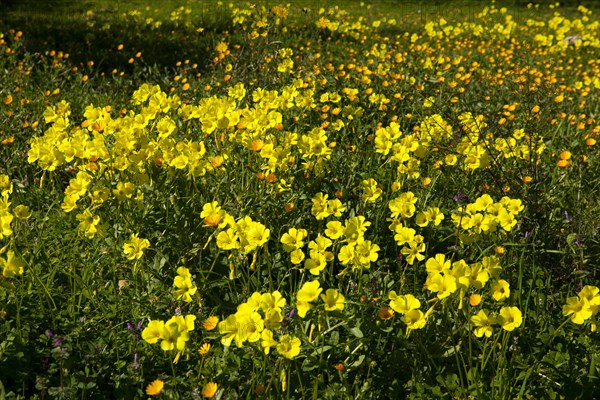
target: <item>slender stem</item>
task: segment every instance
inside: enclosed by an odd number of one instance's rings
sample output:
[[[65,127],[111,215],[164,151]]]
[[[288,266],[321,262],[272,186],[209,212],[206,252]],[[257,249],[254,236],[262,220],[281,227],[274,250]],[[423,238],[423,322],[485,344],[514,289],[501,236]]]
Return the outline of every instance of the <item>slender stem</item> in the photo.
[[[496,346],[501,335],[501,333],[497,334],[493,343],[487,355],[487,356],[484,355],[482,364],[481,369],[481,373],[484,374],[485,368]],[[484,354],[485,354],[485,347],[484,349]]]

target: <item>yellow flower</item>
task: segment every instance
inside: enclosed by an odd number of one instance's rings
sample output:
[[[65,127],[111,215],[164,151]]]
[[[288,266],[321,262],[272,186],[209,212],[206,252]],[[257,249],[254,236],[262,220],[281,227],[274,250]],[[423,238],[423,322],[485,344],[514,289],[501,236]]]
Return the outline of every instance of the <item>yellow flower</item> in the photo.
[[[471,317],[471,322],[476,326],[474,333],[476,337],[480,337],[484,336],[489,337],[493,334],[493,329],[492,324],[494,323],[494,319],[489,316],[485,310],[480,310],[477,314]]]
[[[454,276],[447,274],[442,275],[438,273],[436,274],[430,274],[426,281],[426,289],[427,289],[433,292],[437,292],[437,298],[441,300],[442,299],[447,297],[453,293],[457,290],[457,284],[456,279]]]
[[[406,260],[409,265],[413,265],[416,260],[420,261],[424,259],[424,257],[421,253],[425,251],[425,247],[426,247],[425,243],[420,243],[414,241],[407,243],[409,247],[403,247],[400,252],[404,255]]]
[[[229,229],[220,232],[217,236],[217,246],[221,249],[226,250],[230,250],[241,247],[238,241],[239,237],[237,233],[234,229],[229,228]]]
[[[140,259],[142,257],[144,250],[150,247],[150,243],[147,239],[143,239],[139,238],[137,234],[132,234],[130,240],[124,243],[123,250],[128,260]]]
[[[228,44],[225,42],[220,42],[216,45],[215,49],[220,53],[225,53],[228,49]]]
[[[290,254],[290,260],[292,264],[297,265],[301,263],[305,258],[305,256],[304,252],[300,249],[295,249],[297,250],[293,250]]]
[[[588,301],[580,296],[581,297],[568,297],[567,302],[563,307],[562,312],[564,316],[570,316],[572,322],[576,324],[583,324],[585,320],[589,319],[592,316],[593,312]]]
[[[474,293],[470,295],[469,299],[469,303],[472,307],[476,307],[480,304],[482,300],[482,296],[480,294]]]
[[[312,275],[319,275],[320,272],[326,268],[327,264],[327,260],[325,255],[320,253],[315,253],[313,258],[306,259],[304,263],[304,267],[309,270]]]
[[[317,299],[322,291],[318,280],[314,280],[309,282],[304,283],[301,289],[297,294],[297,304],[298,314],[301,318],[305,318],[306,312],[313,306],[309,303]]]
[[[135,186],[130,182],[125,182],[119,181],[121,182],[118,182],[116,187],[113,191],[113,195],[119,200],[123,201],[131,198],[135,189]]]
[[[423,312],[419,310],[411,310],[404,315],[403,319],[407,327],[407,331],[416,329],[420,329],[424,327],[426,323],[426,318]]]
[[[304,240],[308,233],[305,229],[300,229],[292,228],[281,237],[280,241],[283,245],[285,251],[290,252],[302,248],[304,245]]]
[[[337,239],[343,235],[344,233],[344,228],[341,222],[339,221],[331,221],[327,223],[327,228],[325,231],[325,235],[331,239],[333,240]]]
[[[378,252],[380,248],[377,244],[373,244],[370,240],[362,240],[357,242],[358,243],[355,248],[355,252],[359,263],[362,266],[369,267],[371,262],[375,262],[378,258]]]
[[[164,328],[164,321],[156,320],[151,320],[148,325],[142,332],[142,337],[147,343],[152,344],[156,343],[162,336],[162,331]]]
[[[396,312],[403,314],[405,314],[413,310],[420,308],[420,301],[411,294],[404,295],[398,296],[395,291],[390,291],[389,295],[390,301],[390,307]]]
[[[196,294],[197,288],[193,284],[191,277],[190,270],[184,267],[179,267],[177,271],[178,275],[174,279],[174,285],[177,289],[175,292],[176,300],[181,299],[188,303],[192,301],[192,295]]]
[[[298,301],[302,301],[309,302],[316,300],[321,292],[323,288],[320,288],[320,284],[318,280],[314,280],[309,282],[304,283],[297,295]]]
[[[217,316],[208,316],[203,322],[203,327],[206,331],[210,331],[214,330],[217,326],[219,319]]]
[[[363,193],[363,202],[367,203],[368,202],[372,203],[376,201],[380,197],[383,192],[381,188],[379,187],[377,182],[374,179],[370,178],[362,181]]]
[[[262,331],[261,336],[261,345],[265,354],[269,354],[271,348],[277,346],[278,342],[274,339],[272,331],[268,329],[266,329]]]
[[[217,227],[222,223],[225,218],[226,214],[225,210],[222,210],[216,201],[210,203],[206,203],[203,207],[203,211],[200,213],[200,217],[204,219],[205,226]]]
[[[325,310],[327,311],[344,310],[344,305],[345,297],[336,289],[327,289],[326,294],[321,294],[321,298],[325,304]]]
[[[282,296],[280,292],[276,290],[271,293],[262,293],[260,303],[260,307],[266,314],[270,310],[275,310],[280,311],[285,304],[287,300]]]
[[[78,231],[83,233],[85,237],[90,239],[95,237],[96,234],[103,234],[103,228],[100,222],[100,217],[96,216],[91,213],[90,209],[86,209],[83,213],[76,216],[76,219],[80,221],[80,223],[78,227]]]
[[[385,321],[389,320],[393,317],[394,313],[394,310],[390,307],[384,306],[378,310],[378,315],[380,319]]]
[[[289,359],[292,359],[297,356],[300,352],[300,347],[301,343],[299,338],[288,335],[284,335],[280,340],[276,348],[279,353],[283,356]]]
[[[7,252],[7,256],[6,260],[0,258],[0,268],[2,268],[2,274],[8,278],[17,276],[23,274],[24,270],[24,260],[20,257],[15,257],[14,251],[10,250]]]
[[[572,157],[572,153],[566,149],[559,154],[559,158],[562,160],[568,160]]]
[[[520,310],[516,307],[503,307],[500,311],[499,321],[502,328],[507,331],[511,331],[519,327],[522,323],[522,314]]]
[[[176,350],[179,352],[183,351],[186,343],[189,339],[189,334],[188,332],[194,329],[194,321],[196,317],[193,315],[188,315],[184,318],[183,316],[175,316],[165,322],[164,327],[161,331],[161,339],[162,337],[161,348],[165,351]]]
[[[3,196],[6,195],[11,194],[13,191],[13,185],[11,181],[9,176],[4,174],[0,174],[0,192]]]
[[[450,269],[451,265],[451,261],[445,259],[445,254],[436,254],[435,257],[428,259],[425,264],[425,267],[428,274],[441,273],[447,273]]]
[[[232,314],[218,324],[219,333],[224,336],[221,339],[221,343],[225,346],[229,347],[238,334],[239,327],[237,322],[236,315]],[[238,347],[241,347],[241,343],[238,344],[237,341]]]
[[[328,195],[320,192],[313,197],[312,202],[311,214],[318,220],[322,220],[330,215],[327,205]]]
[[[213,382],[209,382],[203,386],[202,392],[202,396],[206,398],[210,398],[214,397],[218,389],[218,385]]]
[[[12,95],[8,95],[3,99],[3,103],[6,105],[10,105],[13,101],[13,99]]]
[[[592,306],[596,306],[600,305],[600,289],[595,286],[585,285],[579,293],[578,296],[580,299],[585,300]]]
[[[32,214],[28,206],[23,205],[19,205],[15,207],[14,212],[14,213],[17,218],[26,220],[26,219],[30,218],[31,214]]]
[[[492,291],[492,297],[497,301],[501,301],[509,297],[510,296],[510,292],[509,283],[504,280],[500,280],[493,284],[491,289]]]
[[[156,379],[146,387],[146,394],[150,396],[154,396],[160,394],[162,391],[164,386],[164,382],[160,379]]]
[[[211,348],[211,344],[209,343],[203,343],[199,349],[198,348],[198,352],[201,356],[205,356],[209,352]]]

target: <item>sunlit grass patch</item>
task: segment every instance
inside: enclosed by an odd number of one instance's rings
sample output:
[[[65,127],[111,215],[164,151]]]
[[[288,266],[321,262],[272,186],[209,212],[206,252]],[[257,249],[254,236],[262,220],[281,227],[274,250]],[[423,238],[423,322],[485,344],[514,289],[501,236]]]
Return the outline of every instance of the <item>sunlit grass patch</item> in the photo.
[[[598,228],[598,68],[598,19],[594,8],[547,5],[514,6],[466,4],[440,15],[440,4],[355,2],[320,4],[167,2],[160,7],[137,2],[110,4],[101,1],[64,4],[64,19],[47,8],[28,14],[24,5],[12,5],[0,20],[0,269],[0,393],[9,398],[77,397],[272,398],[592,398],[597,395]]]

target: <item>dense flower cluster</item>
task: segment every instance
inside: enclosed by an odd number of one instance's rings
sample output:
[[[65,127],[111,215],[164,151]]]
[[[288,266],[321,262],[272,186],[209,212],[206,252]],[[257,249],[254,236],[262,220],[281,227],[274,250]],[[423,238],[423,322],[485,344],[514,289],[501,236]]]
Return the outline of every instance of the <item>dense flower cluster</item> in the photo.
[[[177,62],[158,84],[142,71],[141,52],[130,50],[126,41],[110,44],[131,68],[112,72],[112,78],[132,85],[125,99],[97,100],[61,92],[69,78],[89,92],[107,76],[90,61],[71,65],[67,53],[53,51],[43,55],[61,88],[45,88],[33,121],[25,92],[36,67],[20,51],[20,32],[0,36],[0,83],[8,82],[1,71],[8,65],[19,83],[0,92],[0,153],[27,155],[0,168],[0,300],[0,318],[9,338],[0,343],[10,358],[18,340],[45,344],[52,337],[52,365],[35,384],[46,390],[45,376],[59,369],[65,375],[69,348],[77,348],[96,375],[104,341],[115,344],[119,384],[135,386],[132,396],[173,396],[175,384],[193,386],[191,397],[357,398],[403,396],[474,398],[520,398],[530,382],[548,397],[558,397],[539,388],[567,375],[577,352],[592,354],[591,363],[572,374],[595,376],[597,344],[585,337],[575,344],[570,330],[559,347],[554,341],[564,326],[596,333],[600,290],[591,284],[597,223],[585,220],[585,207],[596,210],[597,139],[600,133],[595,105],[600,84],[600,64],[593,58],[600,46],[599,21],[586,7],[537,15],[521,16],[491,3],[467,20],[458,16],[378,15],[361,3],[359,16],[336,6],[318,9],[219,3],[210,19],[195,18],[192,4],[174,8],[161,19],[151,7],[119,13],[117,20],[137,24],[145,35],[183,33],[203,38],[209,58]],[[36,337],[40,321],[22,324],[36,308],[52,312],[52,330],[78,328],[64,344],[54,333]],[[100,337],[90,357],[80,345],[99,320],[111,327],[128,326],[126,331]],[[96,33],[111,30],[92,10],[85,14],[87,28]],[[406,372],[381,367],[401,362]],[[507,381],[525,388],[518,394]],[[84,379],[69,370],[69,380]],[[124,366],[124,353],[133,360]],[[577,296],[568,297],[577,284]]]

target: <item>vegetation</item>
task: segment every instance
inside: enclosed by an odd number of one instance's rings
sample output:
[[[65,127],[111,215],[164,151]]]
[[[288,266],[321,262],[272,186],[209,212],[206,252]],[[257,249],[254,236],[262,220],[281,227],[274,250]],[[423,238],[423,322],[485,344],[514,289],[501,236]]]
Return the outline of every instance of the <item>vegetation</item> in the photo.
[[[600,343],[597,333],[600,188],[599,159],[600,20],[595,8],[550,3],[506,6],[457,3],[450,14],[436,2],[399,6],[391,2],[351,2],[253,5],[221,2],[165,2],[160,9],[142,2],[94,1],[32,6],[26,2],[1,6],[0,31],[0,399],[89,398],[308,398],[587,399],[599,397]]]

